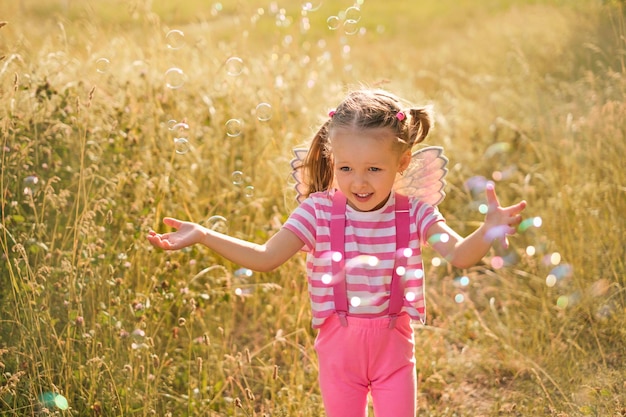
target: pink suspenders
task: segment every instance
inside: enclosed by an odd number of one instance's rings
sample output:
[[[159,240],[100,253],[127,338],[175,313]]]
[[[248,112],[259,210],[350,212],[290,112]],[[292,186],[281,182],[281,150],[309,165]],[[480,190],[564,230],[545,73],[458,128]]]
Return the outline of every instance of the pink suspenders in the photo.
[[[346,197],[337,189],[333,197],[330,228],[331,250],[333,252],[332,269],[333,276],[336,283],[333,288],[335,308],[342,326],[347,326],[348,303],[345,276],[345,245]],[[402,308],[404,295],[401,284],[401,276],[406,266],[407,257],[404,252],[409,246],[409,206],[408,197],[396,193],[395,219],[396,229],[396,261],[392,276],[389,306],[389,315],[390,319],[389,328],[393,328]],[[338,259],[337,253],[342,256]]]

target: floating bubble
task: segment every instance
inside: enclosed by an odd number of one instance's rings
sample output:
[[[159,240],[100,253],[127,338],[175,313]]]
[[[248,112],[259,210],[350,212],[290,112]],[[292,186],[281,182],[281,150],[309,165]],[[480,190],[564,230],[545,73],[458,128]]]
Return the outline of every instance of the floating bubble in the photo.
[[[250,185],[251,186],[246,186],[244,189],[244,196],[248,198],[252,198],[254,195],[254,187]]]
[[[244,64],[243,60],[241,58],[237,57],[232,57],[228,58],[225,64],[226,70],[228,75],[233,76],[238,76],[243,72]]]
[[[185,81],[185,75],[182,69],[176,67],[172,67],[165,72],[165,81],[166,87],[172,89],[176,89],[180,88],[184,85]]]
[[[361,298],[359,297],[353,296],[355,297],[351,297],[350,302],[351,306],[356,307],[360,306],[361,304]]]
[[[244,183],[244,174],[240,171],[235,171],[231,174],[231,178],[234,185],[240,185]]]
[[[496,269],[500,269],[504,266],[505,262],[503,258],[499,256],[494,256],[491,260],[491,264],[492,268]]]
[[[411,302],[415,301],[417,297],[416,293],[411,291],[407,291],[405,295],[405,299],[409,302]]]
[[[322,2],[320,1],[305,1],[303,2],[302,3],[302,11],[305,12],[313,12],[318,10],[321,6]]]
[[[176,50],[180,49],[185,45],[184,34],[181,30],[170,30],[166,35],[166,40],[168,49]]]
[[[327,25],[330,30],[334,30],[338,29],[340,25],[340,21],[339,17],[335,16],[331,16],[327,18]]]
[[[345,20],[343,25],[344,27],[344,33],[347,35],[353,35],[357,33],[358,33],[359,29],[358,22],[355,20]]]
[[[239,268],[241,269],[237,269],[234,273],[235,277],[250,277],[253,275],[253,271],[247,268]]]
[[[550,274],[546,277],[546,284],[548,287],[552,287],[556,284],[557,280],[557,278],[555,275],[551,274]]]
[[[568,296],[564,295],[558,297],[556,304],[558,308],[563,309],[567,308],[570,303],[570,299]]]
[[[413,250],[410,248],[404,248],[402,251],[402,256],[407,257],[405,258],[410,258],[413,254]]]
[[[188,140],[184,137],[174,138],[175,150],[175,152],[180,155],[186,154],[190,149],[190,145]]]
[[[442,263],[442,262],[441,258],[437,257],[435,257],[431,260],[431,264],[435,267],[439,267]]]
[[[506,153],[510,151],[512,146],[508,143],[504,142],[499,142],[489,146],[485,152],[484,156],[488,158],[501,153]]]
[[[474,176],[467,179],[464,183],[464,188],[471,193],[473,197],[475,197],[484,193],[487,185],[490,181],[483,176]]]
[[[532,217],[530,218],[525,219],[519,224],[518,229],[518,231],[523,232],[527,230],[531,227],[535,227],[538,228],[542,226],[542,218],[540,217]]]
[[[39,186],[40,182],[39,178],[35,175],[31,175],[24,178],[23,183],[24,188],[23,189],[23,194],[26,195],[32,195],[36,190]]]
[[[483,203],[478,206],[478,210],[480,214],[486,215],[488,212],[488,205]]]
[[[454,298],[455,302],[459,304],[464,302],[465,301],[465,297],[464,295],[459,293],[460,294],[456,294]]]
[[[179,138],[187,138],[189,135],[189,125],[181,122],[182,123],[177,123],[173,124],[170,128],[170,131],[172,131],[173,136]]]
[[[438,234],[434,234],[428,239],[428,243],[432,245],[440,242],[442,243],[446,243],[449,241],[450,237],[447,233],[436,233]]]
[[[355,6],[353,6],[348,8],[345,11],[345,20],[348,21],[352,21],[356,22],[360,21],[361,17],[361,9]]]
[[[109,69],[110,65],[110,61],[106,58],[100,58],[95,62],[96,67],[96,71],[99,73],[106,73]]]
[[[226,122],[225,127],[226,125],[226,132],[229,137],[236,137],[240,135],[242,130],[242,122],[238,119],[231,119]]]
[[[414,272],[414,274],[415,278],[420,279],[422,279],[424,277],[424,273],[422,269],[416,269]]]
[[[343,254],[340,252],[333,252],[331,258],[334,262],[340,262],[343,258]]]
[[[45,408],[51,409],[55,407],[61,410],[67,410],[69,406],[67,399],[62,395],[55,393],[51,392],[47,392],[40,395],[39,400]]]
[[[259,121],[267,121],[271,119],[272,115],[272,108],[270,104],[268,103],[263,103],[265,102],[258,104],[256,107],[256,115]]]
[[[241,288],[237,288],[235,289],[235,293],[238,297],[239,296],[243,295],[243,290]]]
[[[227,219],[221,216],[217,215],[215,216],[211,216],[206,222],[206,226],[210,229],[220,233],[226,233],[228,230],[228,226]]]
[[[324,274],[323,276],[322,274],[321,280],[323,284],[328,285],[332,282],[332,276],[329,274]]]
[[[553,253],[545,255],[543,258],[543,263],[546,265],[558,265],[561,261],[561,257],[560,253],[556,252],[553,252]]]
[[[560,280],[572,277],[573,275],[573,266],[569,264],[562,264],[555,267],[551,270],[549,274],[555,277],[555,279]]]
[[[167,126],[169,131],[173,130],[174,127],[177,123],[177,121],[173,119],[171,119],[167,121]]]
[[[399,276],[404,276],[406,272],[406,268],[402,266],[398,266],[396,269],[396,274]]]
[[[507,237],[506,236],[510,230],[510,227],[507,225],[498,225],[500,226],[495,226],[486,231],[484,237],[485,241],[490,242],[498,239],[503,240]]]
[[[461,277],[456,277],[454,280],[454,284],[458,286],[464,287],[469,285],[470,280],[469,277],[465,276],[459,276]]]
[[[533,246],[528,246],[525,251],[528,256],[534,256],[536,252],[536,248]]]

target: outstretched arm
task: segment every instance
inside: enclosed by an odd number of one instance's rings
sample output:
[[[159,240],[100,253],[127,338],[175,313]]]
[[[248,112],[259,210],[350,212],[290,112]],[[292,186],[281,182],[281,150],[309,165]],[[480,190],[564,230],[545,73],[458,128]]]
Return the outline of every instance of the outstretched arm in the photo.
[[[235,238],[213,231],[195,223],[183,221],[167,217],[162,221],[177,230],[169,233],[159,234],[151,230],[146,238],[154,246],[166,250],[176,250],[196,244],[202,244],[235,263],[250,269],[263,272],[272,270],[285,262],[299,251],[304,243],[292,232],[286,229],[281,229],[264,244],[258,244]]]
[[[501,207],[496,194],[494,185],[490,182],[486,188],[486,193],[488,208],[484,223],[470,235],[464,238],[459,235],[443,222],[436,223],[428,229],[428,235],[429,241],[434,241],[430,244],[436,251],[453,265],[460,268],[466,268],[475,264],[483,258],[496,240],[500,241],[504,247],[508,247],[508,241],[507,236],[516,233],[516,226],[522,221],[521,212],[526,208],[526,202],[522,201],[509,207]]]

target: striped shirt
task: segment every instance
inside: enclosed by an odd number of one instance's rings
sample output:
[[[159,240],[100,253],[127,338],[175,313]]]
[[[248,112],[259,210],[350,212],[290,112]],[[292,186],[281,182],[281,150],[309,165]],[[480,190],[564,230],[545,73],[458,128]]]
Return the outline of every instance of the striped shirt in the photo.
[[[386,204],[380,209],[369,212],[360,212],[346,206],[345,263],[349,315],[367,317],[379,317],[387,315],[389,303],[391,278],[395,262],[396,239],[395,224],[395,196],[393,192]],[[307,252],[306,265],[314,328],[319,328],[335,310],[331,261],[330,224],[332,205],[332,194],[328,192],[319,192],[310,195],[290,216],[283,226],[297,235],[304,243],[303,250]],[[410,222],[409,245],[412,252],[408,258],[405,272],[402,276],[402,287],[404,291],[403,309],[411,318],[425,322],[424,275],[420,245],[425,244],[428,228],[434,223],[445,220],[436,208],[410,197]]]

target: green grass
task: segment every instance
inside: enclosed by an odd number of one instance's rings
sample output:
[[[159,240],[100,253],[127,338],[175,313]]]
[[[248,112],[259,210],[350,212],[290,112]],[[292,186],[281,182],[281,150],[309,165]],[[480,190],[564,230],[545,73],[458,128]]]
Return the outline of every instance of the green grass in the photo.
[[[320,10],[303,16],[296,1],[271,9],[268,2],[152,2],[0,1],[6,26],[0,28],[0,192],[0,410],[7,416],[43,415],[45,405],[52,415],[197,416],[322,416],[303,257],[297,257],[272,273],[241,276],[236,266],[200,246],[169,254],[152,249],[144,237],[166,214],[205,223],[212,215],[226,217],[229,234],[261,242],[278,229],[295,205],[288,179],[292,147],[306,143],[328,111],[355,84],[380,85],[419,104],[434,104],[438,120],[428,144],[444,146],[450,161],[447,196],[440,208],[453,228],[466,235],[482,220],[476,208],[481,200],[463,186],[473,175],[497,179],[498,196],[505,205],[526,198],[528,217],[539,216],[543,223],[515,236],[511,253],[492,252],[483,263],[465,271],[430,263],[437,255],[427,250],[428,324],[416,329],[420,416],[623,416],[626,412],[625,283],[626,175],[622,167],[626,146],[626,32],[623,1],[364,1],[361,7],[360,35],[328,29],[326,20],[353,4],[349,2],[324,2]],[[176,155],[168,120],[187,122],[191,151]],[[165,88],[164,72],[170,67],[182,68],[187,78],[182,89]],[[165,36],[173,28],[185,32],[185,46],[178,50],[167,49]],[[242,57],[245,67],[239,76],[227,75],[225,63],[230,56]],[[550,288],[545,281],[557,263],[572,270]],[[229,138],[224,124],[233,117],[244,121],[241,135]],[[263,101],[273,105],[270,121],[257,120],[254,108]],[[53,405],[45,393],[58,393],[68,399],[68,411]],[[502,269],[491,266],[497,255],[513,260]],[[243,171],[243,184],[232,184],[232,172]],[[459,288],[455,277],[468,276],[470,285]],[[96,70],[100,57],[111,62],[101,73]]]

